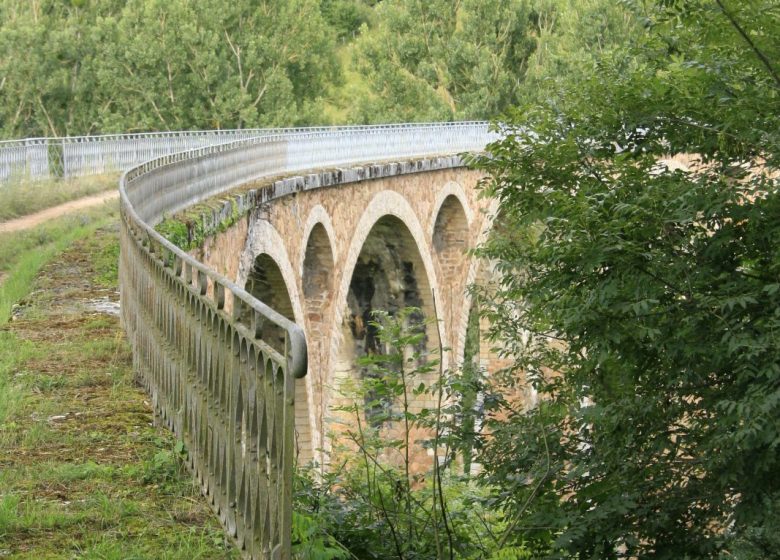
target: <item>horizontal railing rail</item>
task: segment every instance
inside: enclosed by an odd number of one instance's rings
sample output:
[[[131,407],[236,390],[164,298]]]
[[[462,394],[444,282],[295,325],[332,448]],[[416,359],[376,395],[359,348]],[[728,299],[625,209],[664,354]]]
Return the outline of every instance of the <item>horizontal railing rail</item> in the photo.
[[[263,135],[161,156],[127,169],[120,180],[121,228],[120,282],[122,317],[131,343],[135,369],[151,395],[156,414],[187,444],[190,465],[226,529],[250,558],[290,558],[292,519],[292,472],[294,461],[294,379],[306,374],[306,343],[301,328],[161,236],[153,227],[167,215],[248,182],[270,176],[289,175],[308,170],[348,166],[358,163],[478,151],[494,138],[485,122],[351,127],[274,131]],[[262,339],[263,326],[271,323],[284,333],[283,352]]]
[[[0,141],[0,184],[21,180],[37,180],[57,178],[68,178],[124,171],[143,162],[166,155],[198,148],[268,135],[328,132],[366,129],[359,125],[338,127],[316,127],[292,129],[228,129],[222,130],[159,132],[86,136],[34,138]],[[378,130],[385,129],[418,128],[437,124],[399,124],[395,125],[378,125],[370,127]]]

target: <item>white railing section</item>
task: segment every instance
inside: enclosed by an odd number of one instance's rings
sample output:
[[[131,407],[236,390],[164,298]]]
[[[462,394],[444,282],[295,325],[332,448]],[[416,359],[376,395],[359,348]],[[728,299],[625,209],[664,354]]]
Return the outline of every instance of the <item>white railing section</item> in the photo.
[[[291,129],[252,129],[166,132],[67,137],[32,138],[20,140],[0,141],[0,184],[18,180],[37,180],[63,177],[68,178],[124,171],[143,162],[160,157],[203,147],[271,135],[275,136],[308,133],[334,133],[338,131],[350,132],[391,130],[416,129],[437,125],[413,124],[396,125],[331,127],[318,127]],[[468,124],[458,122],[456,126]]]

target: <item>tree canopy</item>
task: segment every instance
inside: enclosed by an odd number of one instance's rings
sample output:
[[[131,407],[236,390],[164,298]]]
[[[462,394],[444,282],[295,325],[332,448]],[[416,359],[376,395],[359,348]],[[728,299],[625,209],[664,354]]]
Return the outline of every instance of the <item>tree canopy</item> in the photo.
[[[334,37],[321,14],[319,0],[295,0],[284,2],[240,0],[228,3],[207,0],[196,3],[179,0],[98,0],[77,2],[4,0],[0,4],[1,24],[0,33],[0,120],[4,134],[9,137],[202,128],[234,128],[301,125],[321,119],[323,91],[340,71],[335,55]]]
[[[602,49],[625,36],[632,28],[625,8],[609,0],[432,0],[321,0],[201,2],[146,0],[0,0],[0,133],[7,138],[200,128],[199,129],[493,118],[523,99],[526,91],[539,89],[541,76],[570,73]]]
[[[482,457],[486,480],[504,489],[502,504],[514,520],[515,538],[550,544],[546,556],[565,558],[767,558],[777,555],[780,520],[780,346],[776,337],[780,323],[780,172],[780,85],[775,64],[780,58],[780,7],[773,1],[664,0],[632,3],[633,11],[649,32],[597,56],[589,74],[578,74],[576,80],[549,78],[546,95],[517,110],[506,124],[507,135],[479,164],[493,175],[485,189],[501,201],[496,233],[480,252],[495,261],[500,280],[481,303],[488,308],[496,341],[516,360],[507,384],[529,379],[540,394],[541,404],[533,410],[518,410],[508,398],[501,422],[493,421]],[[682,166],[668,163],[670,154],[684,154]]]

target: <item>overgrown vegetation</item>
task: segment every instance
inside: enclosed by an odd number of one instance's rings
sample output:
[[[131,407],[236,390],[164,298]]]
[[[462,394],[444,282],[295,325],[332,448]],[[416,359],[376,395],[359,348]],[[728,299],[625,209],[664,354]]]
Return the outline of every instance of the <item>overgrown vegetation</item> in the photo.
[[[118,211],[116,203],[112,205],[64,216],[43,225],[16,233],[0,234],[0,326],[9,319],[13,306],[28,294],[32,283],[42,267],[54,257],[70,246],[70,244],[91,234],[98,228],[117,219]],[[116,268],[113,264],[104,274],[113,273],[113,277],[106,277],[105,282],[115,283]]]
[[[295,511],[296,551],[300,558],[445,559],[521,560],[532,557],[534,549],[525,543],[503,544],[508,524],[502,512],[491,507],[486,498],[496,490],[477,484],[463,473],[461,459],[470,440],[462,438],[464,405],[472,415],[474,395],[487,389],[483,379],[472,372],[468,376],[443,370],[435,356],[425,350],[425,324],[420,321],[420,309],[406,308],[393,315],[378,311],[371,325],[384,352],[363,357],[359,363],[366,370],[360,380],[345,380],[340,390],[350,403],[336,408],[341,421],[335,429],[331,468],[322,476],[314,476],[306,470],[299,472]]]
[[[780,173],[780,80],[775,62],[780,59],[780,13],[776,2],[668,1],[632,3],[650,32],[602,55],[590,76],[551,80],[549,100],[520,107],[508,124],[507,135],[478,164],[492,175],[485,192],[500,199],[499,228],[480,253],[497,263],[500,279],[482,302],[492,322],[494,338],[516,362],[503,380],[509,387],[529,380],[544,399],[538,407],[526,411],[505,400],[501,421],[491,421],[481,458],[484,484],[503,486],[495,504],[511,519],[517,540],[540,534],[554,538],[551,558],[768,558],[778,556],[780,520],[780,424],[780,357],[777,333],[780,326]],[[672,169],[662,161],[669,154],[687,154],[688,169]]]
[[[209,200],[203,203],[196,204],[189,208],[172,216],[167,215],[154,227],[158,232],[179,247],[185,250],[190,250],[202,246],[207,238],[225,231],[239,221],[249,211],[240,212],[238,201],[217,198]],[[219,220],[215,219],[215,212],[221,212],[227,203],[231,205],[231,211],[226,217]],[[236,193],[247,188],[245,185],[231,192]]]
[[[134,383],[130,354],[117,317],[98,312],[95,306],[117,300],[116,261],[118,246],[115,213],[102,220],[91,218],[85,226],[71,228],[67,219],[56,227],[71,230],[55,244],[61,252],[65,243],[74,245],[50,262],[54,249],[49,246],[19,253],[6,283],[21,285],[13,299],[28,293],[16,310],[15,319],[0,328],[0,556],[19,559],[70,558],[115,559],[138,558],[194,559],[238,558],[182,464],[183,449],[168,432],[154,427],[147,395]],[[31,254],[37,255],[33,264],[43,270],[34,275]],[[63,232],[57,228],[47,230],[52,236]]]

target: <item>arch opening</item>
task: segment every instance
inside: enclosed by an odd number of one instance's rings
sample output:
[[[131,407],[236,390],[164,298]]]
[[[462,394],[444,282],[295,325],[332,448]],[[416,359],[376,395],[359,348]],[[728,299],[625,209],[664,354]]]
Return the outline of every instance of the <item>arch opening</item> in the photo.
[[[469,228],[466,213],[459,199],[454,195],[448,195],[443,202],[436,217],[432,238],[433,246],[438,258],[445,276],[450,276],[458,265],[468,247],[468,238]]]
[[[246,283],[246,291],[291,321],[295,321],[294,310],[290,293],[279,265],[268,253],[261,253],[255,259]],[[299,461],[308,462],[311,458],[312,452],[308,397],[305,379],[295,379],[295,411],[296,451]],[[266,320],[261,327],[261,338],[275,350],[284,354],[286,335],[285,330]]]
[[[280,267],[272,257],[264,252],[256,257],[246,282],[246,291],[288,319],[294,322],[294,315],[292,301]],[[278,352],[284,354],[285,348],[285,331],[269,321],[265,321],[262,326],[261,333],[262,339]],[[251,325],[251,317],[246,317],[246,323]]]
[[[364,242],[351,276],[341,328],[342,337],[335,372],[344,379],[359,381],[370,375],[370,369],[359,365],[359,361],[362,357],[387,353],[389,349],[379,338],[374,313],[380,311],[394,317],[405,308],[413,307],[418,310],[406,316],[407,323],[419,325],[424,335],[417,349],[426,355],[439,349],[438,328],[434,321],[426,321],[436,316],[430,282],[417,244],[408,227],[398,217],[386,215],[375,223]],[[364,414],[368,422],[376,427],[381,425],[389,410],[396,404],[380,399],[370,393],[364,395]],[[422,402],[411,396],[411,409],[422,410]]]
[[[315,426],[318,441],[323,442],[326,436],[323,400],[324,385],[323,372],[326,352],[330,347],[329,337],[331,330],[327,320],[332,295],[334,270],[333,250],[327,230],[321,222],[313,226],[307,240],[302,267],[302,283],[304,299],[304,306],[307,324],[307,339],[309,362],[309,381],[311,385],[313,396],[311,404],[313,414],[316,419]],[[312,459],[316,450],[312,449]]]
[[[312,229],[307,241],[303,266],[303,276],[302,280],[304,293],[307,303],[322,305],[326,302],[330,293],[330,285],[334,267],[332,247],[327,231],[321,223],[317,223]]]

